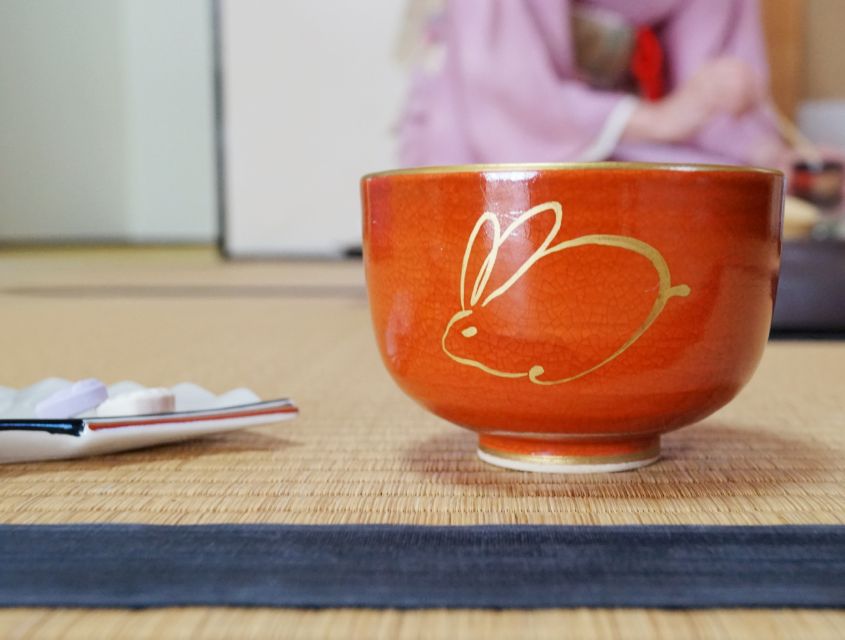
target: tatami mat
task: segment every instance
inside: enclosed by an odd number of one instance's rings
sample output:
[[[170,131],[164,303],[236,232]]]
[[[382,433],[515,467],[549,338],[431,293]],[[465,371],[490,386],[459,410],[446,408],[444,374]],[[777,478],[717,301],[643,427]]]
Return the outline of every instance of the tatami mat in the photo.
[[[753,381],[734,403],[702,423],[664,437],[664,461],[638,472],[599,476],[530,475],[491,468],[474,458],[474,437],[428,414],[399,392],[381,366],[370,330],[359,263],[219,263],[206,252],[97,252],[93,255],[60,251],[41,256],[21,251],[0,257],[0,302],[2,314],[0,385],[22,387],[50,375],[72,378],[95,376],[108,382],[129,379],[153,386],[190,380],[217,391],[247,385],[263,396],[290,395],[299,403],[303,414],[295,421],[173,446],[81,461],[0,466],[0,523],[135,522],[169,524],[197,523],[610,524],[842,524],[845,514],[845,343],[772,343]],[[326,286],[325,295],[272,295],[273,286]],[[203,295],[174,296],[171,287],[200,287]],[[239,287],[265,287],[251,294],[232,291]],[[135,287],[135,295],[119,296],[120,287]],[[62,294],[61,287],[76,287],[76,295]]]

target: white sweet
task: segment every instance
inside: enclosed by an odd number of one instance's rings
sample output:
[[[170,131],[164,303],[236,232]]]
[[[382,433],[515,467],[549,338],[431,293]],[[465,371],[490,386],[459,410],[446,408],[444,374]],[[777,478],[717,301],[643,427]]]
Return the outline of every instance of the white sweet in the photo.
[[[143,385],[133,381],[121,381],[108,386],[107,388],[108,394],[108,398],[113,398],[133,392],[145,389]],[[83,418],[94,418],[99,416],[98,411],[98,407],[95,407],[90,410],[77,415],[76,417]]]
[[[14,402],[18,392],[14,389],[9,387],[0,387],[0,416],[2,416],[5,412]]]
[[[108,387],[109,398],[116,397],[131,392],[141,390],[146,388],[145,386],[136,382],[124,380],[110,385]]]
[[[175,398],[176,406],[176,411],[188,411],[205,410],[214,407],[217,400],[217,396],[208,390],[193,383],[185,382],[176,385],[172,388]]]
[[[229,406],[246,405],[260,402],[260,398],[251,390],[246,388],[238,388],[229,391],[216,398],[213,404],[214,408],[221,408]]]
[[[16,392],[9,403],[9,398],[4,404],[3,412],[0,418],[5,419],[23,419],[36,418],[35,407],[40,401],[61,390],[72,386],[72,382],[59,378],[48,378]]]
[[[97,408],[97,417],[131,416],[168,413],[174,412],[175,407],[175,397],[171,390],[164,388],[151,388],[127,392],[108,399]]]

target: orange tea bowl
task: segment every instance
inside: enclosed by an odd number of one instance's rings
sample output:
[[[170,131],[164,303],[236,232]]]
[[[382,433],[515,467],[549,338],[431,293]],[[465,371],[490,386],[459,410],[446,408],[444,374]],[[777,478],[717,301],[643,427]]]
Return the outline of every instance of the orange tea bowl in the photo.
[[[512,469],[553,472],[619,471],[641,467],[660,458],[660,434],[701,420],[730,401],[750,379],[767,341],[777,284],[784,181],[780,172],[727,166],[597,163],[565,165],[491,165],[411,169],[372,174],[362,178],[364,261],[375,336],[386,368],[404,391],[436,415],[479,434],[479,457],[488,462]]]

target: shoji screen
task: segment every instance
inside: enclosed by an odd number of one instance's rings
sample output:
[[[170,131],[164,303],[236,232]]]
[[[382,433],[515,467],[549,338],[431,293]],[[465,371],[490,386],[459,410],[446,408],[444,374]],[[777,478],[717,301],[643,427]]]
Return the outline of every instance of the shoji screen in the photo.
[[[230,256],[297,255],[337,256],[360,243],[358,177],[366,172],[388,168],[394,163],[391,130],[403,101],[404,75],[393,54],[406,3],[395,0],[362,0],[357,2],[298,0],[218,0],[217,13],[219,90],[223,241],[224,251]]]

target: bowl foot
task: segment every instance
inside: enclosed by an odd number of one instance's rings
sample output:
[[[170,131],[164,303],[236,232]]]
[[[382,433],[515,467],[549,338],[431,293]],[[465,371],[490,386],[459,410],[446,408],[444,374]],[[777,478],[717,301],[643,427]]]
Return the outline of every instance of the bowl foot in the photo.
[[[484,462],[513,470],[550,473],[606,473],[633,470],[656,462],[660,457],[660,439],[657,435],[623,440],[554,440],[481,435],[479,439],[478,456]]]

